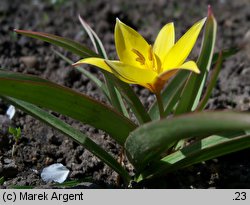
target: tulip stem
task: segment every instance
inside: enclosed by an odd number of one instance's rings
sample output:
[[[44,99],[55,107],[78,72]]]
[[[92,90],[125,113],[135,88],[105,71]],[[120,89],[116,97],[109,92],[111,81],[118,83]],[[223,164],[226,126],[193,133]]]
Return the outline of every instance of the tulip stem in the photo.
[[[158,105],[158,107],[161,120],[162,119],[165,117],[164,110],[164,108],[161,94],[159,93],[157,93],[155,94]]]

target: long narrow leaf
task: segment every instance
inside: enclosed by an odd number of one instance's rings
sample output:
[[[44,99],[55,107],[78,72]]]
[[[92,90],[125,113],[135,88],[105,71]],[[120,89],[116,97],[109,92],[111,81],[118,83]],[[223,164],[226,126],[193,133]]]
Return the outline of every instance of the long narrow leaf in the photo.
[[[222,53],[222,56],[223,60],[224,60],[234,55],[240,51],[240,48],[238,47],[234,47],[227,49],[223,50],[220,52],[214,53],[212,61],[212,64],[215,64],[218,60],[219,57]]]
[[[188,112],[194,110],[197,106],[201,97],[202,92],[205,84],[208,73],[209,72],[213,56],[213,52],[215,43],[217,26],[216,20],[213,15],[211,9],[212,8],[209,8],[207,21],[206,23],[201,50],[199,57],[197,61],[197,65],[199,68],[201,73],[199,75],[192,73],[191,73],[186,85],[183,91],[177,108],[176,109],[175,114],[180,114]]]
[[[73,53],[82,57],[82,58],[91,57],[97,57],[98,55],[94,52],[83,45],[79,43],[69,39],[54,35],[46,33],[40,32],[29,31],[23,30],[19,30],[15,29],[14,31],[20,34],[37,39],[53,44],[61,47]]]
[[[94,57],[98,56],[96,53],[91,50],[87,48],[83,45],[70,39],[65,38],[58,36],[46,33],[40,32],[29,31],[25,30],[19,30],[15,29],[15,33],[16,31],[17,33],[25,36],[30,37],[44,41],[61,47],[69,51],[82,57],[83,58],[90,57]],[[99,88],[103,87],[103,91],[105,91],[105,87],[103,86],[102,85],[101,81],[100,81],[88,72],[80,68],[78,68],[78,70],[88,77],[94,82],[96,83]],[[60,57],[62,57],[61,54]],[[58,52],[57,53],[59,56]]]
[[[111,74],[107,72],[103,71],[102,72],[105,78],[106,85],[108,90],[108,94],[110,97],[110,99],[111,103],[118,112],[122,113],[127,117],[129,117],[129,115],[123,101],[121,96],[118,90],[116,89],[114,81],[115,81],[115,77]],[[91,40],[94,47],[97,53],[102,57],[106,59],[108,58],[105,50],[103,45],[101,41],[97,35],[85,21],[80,16],[78,17],[85,31],[88,35]]]
[[[123,116],[129,117],[129,115],[127,111],[121,96],[115,85],[115,79],[116,77],[112,74],[105,71],[102,71],[102,72],[104,75],[107,87],[108,88],[111,101],[111,102],[113,106],[119,113],[123,113],[125,115]]]
[[[165,157],[159,161],[152,163],[150,167],[142,173],[140,177],[138,178],[139,180],[147,178],[154,177],[174,171],[204,161],[211,159],[234,152],[245,149],[250,147],[250,135],[241,135],[237,134],[229,136],[225,135],[214,135],[201,140]]]
[[[169,119],[165,119],[160,121],[148,123],[144,125],[139,127],[130,134],[126,141],[125,146],[128,156],[130,160],[134,165],[138,169],[142,169],[150,162],[161,158],[161,155],[171,147],[175,143],[183,139],[187,139],[191,137],[202,137],[212,135],[220,132],[233,131],[249,130],[250,126],[250,114],[243,113],[229,112],[202,112],[198,113],[193,113],[180,116]]]
[[[91,29],[91,27],[82,19],[80,15],[78,15],[78,18],[80,22],[83,27],[85,32],[86,32],[90,39],[95,49],[96,53],[98,53],[97,44],[96,46],[96,41],[93,36]]]
[[[16,98],[40,106],[47,108],[81,121],[103,130],[110,134],[119,144],[123,145],[128,135],[136,126],[131,121],[119,114],[109,107],[94,100],[84,95],[70,89],[51,82],[38,77],[5,71],[0,71],[0,95],[3,95]]]
[[[106,60],[107,59],[107,55],[104,47],[99,37],[98,36],[88,24],[82,19],[80,15],[78,17],[83,27],[87,33],[90,38],[97,53],[98,53],[103,56]]]
[[[112,78],[104,73],[106,80],[107,84],[110,84],[110,90],[115,87],[117,96],[113,96],[113,101],[118,103],[118,101],[120,104],[120,108],[118,104],[115,106],[119,107],[119,110],[122,110],[126,117],[126,115],[127,115],[125,106],[123,103],[122,98],[120,92],[121,92],[126,101],[127,102],[134,113],[139,123],[142,124],[151,120],[145,109],[139,99],[135,94],[131,87],[128,84],[124,83],[118,79],[116,79],[113,75]],[[79,16],[79,19],[85,30],[88,34],[91,39],[93,44],[97,51],[102,57],[107,59],[107,55],[103,45],[101,41],[97,35],[87,23]]]
[[[169,99],[168,104],[167,102],[166,106],[164,113],[164,116],[167,116],[174,112],[175,108],[178,104],[179,99],[185,84],[185,82],[181,83],[176,89],[174,95],[172,95]]]
[[[22,30],[15,30],[17,33],[30,37],[42,40],[53,44],[61,47],[73,53],[78,55],[83,58],[97,56],[99,55],[84,46],[76,42],[69,39],[64,38],[50,34],[39,32],[28,31]],[[115,77],[108,73],[103,72],[106,80],[108,91],[109,91],[108,96],[110,97],[112,104],[119,112],[123,112],[125,116],[128,116],[128,113],[126,112],[126,108],[122,101],[122,99],[118,96],[117,95],[116,87],[114,83],[115,79],[113,78]],[[107,56],[102,44],[100,40],[93,30],[89,27],[84,27],[89,30],[88,34],[92,34],[92,36],[95,40],[96,45],[98,50],[102,56],[106,58]],[[131,103],[132,101],[135,107],[139,106],[138,101],[133,102],[136,99],[132,98],[130,100]],[[144,116],[138,116],[136,117],[143,118],[145,123],[149,119],[144,119]],[[133,92],[131,88],[130,88],[128,84],[126,90],[131,89],[131,92]],[[138,108],[137,110],[142,110],[142,108]],[[135,115],[138,115],[138,112],[136,112]],[[137,120],[140,121],[140,119]]]
[[[2,95],[2,98],[4,98],[9,102],[24,111],[33,116],[39,120],[44,122],[50,126],[58,130],[62,133],[66,135],[84,147],[96,156],[122,176],[124,180],[128,183],[130,178],[128,174],[120,164],[112,156],[99,146],[86,135],[75,129],[66,123],[54,116],[32,104],[23,101],[8,97],[3,97]]]
[[[199,111],[203,110],[205,107],[209,99],[213,89],[215,87],[219,73],[221,69],[222,65],[223,57],[222,52],[219,56],[218,60],[215,67],[213,71],[212,70],[211,79],[209,81],[206,89],[202,99],[201,100],[196,110]]]
[[[142,104],[140,100],[130,86],[123,82],[118,79],[116,79],[116,84],[122,94],[122,95],[126,100],[126,101],[131,109],[135,115],[137,119],[140,124],[143,124],[147,122],[151,121],[151,119],[149,115],[146,110]]]
[[[29,31],[23,30],[19,30],[15,29],[15,33],[16,32],[19,34],[29,37],[37,39],[56,45],[61,47],[73,53],[78,55],[83,58],[90,57],[96,57],[99,55],[87,48],[83,45],[70,39],[65,38],[58,36],[46,33],[40,32]],[[96,83],[99,88],[103,87],[103,91],[106,91],[104,86],[101,85],[101,81],[100,81],[88,72],[78,67],[77,69],[92,80],[92,81]]]

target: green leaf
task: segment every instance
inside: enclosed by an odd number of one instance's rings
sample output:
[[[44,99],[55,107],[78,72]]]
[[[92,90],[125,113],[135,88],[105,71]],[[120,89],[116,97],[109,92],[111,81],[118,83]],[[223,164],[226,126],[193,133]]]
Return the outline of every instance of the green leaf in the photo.
[[[201,100],[199,104],[196,109],[198,111],[200,111],[204,109],[207,104],[208,101],[211,95],[212,91],[216,84],[218,76],[220,72],[222,66],[223,58],[223,57],[222,53],[221,53],[215,66],[214,70],[212,71],[211,78],[208,83],[207,87]]]
[[[123,101],[121,96],[119,92],[115,86],[115,77],[111,74],[102,70],[102,72],[105,78],[106,85],[108,90],[108,94],[110,98],[110,101],[111,103],[118,112],[122,113],[127,117],[129,117],[129,115]],[[106,59],[108,59],[106,52],[103,45],[101,41],[97,35],[92,29],[81,17],[82,16],[78,16],[79,19],[85,31],[88,35],[91,40],[94,47],[97,53],[101,56]]]
[[[111,103],[116,110],[120,113],[122,113],[125,115],[123,116],[129,117],[129,115],[123,101],[119,91],[118,90],[115,85],[115,80],[116,77],[112,74],[105,71],[102,71],[102,72],[104,75],[107,87],[108,88],[111,101]]]
[[[165,116],[169,114],[170,113],[177,102],[179,100],[180,92],[184,84],[187,79],[189,72],[184,70],[182,70],[177,73],[177,74],[167,85],[166,87],[162,93],[162,98],[164,106],[165,114]],[[149,114],[150,116],[153,120],[160,119],[158,107],[156,102],[154,102],[149,110]]]
[[[17,143],[20,138],[21,136],[21,128],[20,127],[16,128],[12,127],[9,127],[8,132],[13,135],[14,138]]]
[[[108,59],[105,49],[99,37],[98,36],[89,25],[90,24],[88,24],[82,19],[80,15],[78,17],[84,29],[88,35],[91,40],[94,47],[97,53],[99,53],[103,58]]]
[[[66,123],[54,116],[32,104],[23,101],[8,97],[2,97],[12,104],[43,122],[56,129],[62,133],[66,135],[79,144],[80,144],[96,156],[122,176],[126,183],[127,182],[129,181],[129,176],[128,174],[120,164],[108,153],[93,141],[86,135],[75,129]]]
[[[140,124],[142,124],[149,121],[150,119],[150,118],[139,99],[135,94],[131,87],[126,83],[120,80],[116,77],[113,74],[114,83],[117,87],[122,93],[127,102],[130,106]],[[110,65],[109,62],[105,61],[111,68],[114,65]]]
[[[105,76],[107,85],[109,87],[110,93],[114,93],[110,96],[112,96],[113,103],[115,107],[117,107],[119,111],[124,113],[125,116],[128,116],[128,114],[125,106],[123,102],[122,97],[123,96],[131,109],[135,115],[139,123],[142,124],[151,120],[144,107],[137,96],[135,94],[131,87],[127,84],[121,81],[114,76],[109,74],[110,73],[102,72]],[[101,41],[97,35],[87,23],[79,16],[79,19],[85,30],[88,34],[96,50],[103,58],[108,59],[106,52],[103,45]]]
[[[240,51],[240,48],[236,47],[231,47],[233,48],[226,49],[221,52],[216,53],[213,55],[212,64],[214,64],[218,61],[219,55],[221,55],[222,52],[222,56],[223,60],[224,60],[234,55]]]
[[[175,113],[176,115],[188,112],[194,110],[197,106],[201,97],[202,92],[205,84],[208,73],[209,72],[213,56],[213,52],[215,43],[217,26],[216,20],[213,15],[210,7],[209,9],[208,16],[205,28],[200,55],[197,61],[197,65],[200,70],[200,74],[191,73],[184,89],[183,90],[178,106],[176,109]]]
[[[83,58],[90,57],[96,57],[99,55],[87,48],[83,45],[79,43],[69,39],[47,33],[30,31],[22,30],[14,30],[19,34],[20,34],[47,42],[56,45],[65,49]],[[107,92],[106,87],[103,83],[90,73],[80,67],[77,67],[77,69],[89,78],[103,91],[106,96],[110,96]],[[67,59],[59,53],[55,53],[58,55],[66,61],[71,62],[71,61]]]
[[[8,130],[9,133],[13,135],[16,135],[17,133],[17,132],[16,128],[12,127],[9,127]]]
[[[93,31],[89,25],[84,21],[80,15],[78,15],[78,18],[85,32],[86,32],[90,39],[93,45],[96,52],[97,54],[98,52],[98,51],[95,38],[93,36],[92,31]]]
[[[126,101],[138,120],[139,124],[143,124],[147,122],[151,121],[151,119],[145,108],[138,97],[137,97],[135,93],[129,85],[123,82],[117,78],[116,80],[115,78],[116,85],[119,89],[119,90],[122,94],[122,95],[126,100]]]
[[[78,55],[83,58],[90,57],[99,56],[96,53],[90,50],[84,46],[76,42],[69,39],[64,38],[50,34],[39,32],[28,31],[22,30],[15,30],[17,33],[30,37],[45,41],[61,47],[73,53]],[[112,104],[118,112],[122,113],[126,116],[128,117],[128,113],[124,104],[121,96],[116,89],[115,78],[112,74],[105,72],[103,72],[104,76],[105,76],[108,92],[107,96],[108,96]],[[103,45],[98,37],[94,31],[85,23],[84,24],[84,28],[91,37],[92,41],[93,39],[95,43],[96,48],[102,57],[107,58],[107,56],[104,48]],[[127,90],[131,89],[130,92],[133,92],[129,85],[125,85]],[[138,106],[138,101],[134,101],[134,107]],[[130,102],[134,100],[136,99],[130,99]],[[139,118],[143,118],[143,116],[138,116]],[[141,110],[141,107],[137,109]],[[138,113],[139,112],[134,113],[137,115]]]
[[[163,153],[165,152],[178,141],[183,139],[187,139],[193,137],[204,137],[215,134],[220,132],[233,131],[249,130],[250,126],[250,114],[233,112],[201,112],[197,113],[192,113],[158,121],[151,122],[139,127],[135,131],[131,132],[125,143],[125,148],[127,152],[127,155],[130,161],[137,169],[142,170],[146,165],[152,161],[157,160],[161,158]]]
[[[110,134],[119,144],[123,145],[129,133],[135,128],[135,124],[125,117],[119,114],[109,107],[75,91],[35,76],[26,75],[17,73],[9,72],[0,70],[0,95],[3,95],[16,98],[40,106],[50,109],[65,115],[103,130]]]
[[[82,58],[91,57],[97,57],[98,55],[94,52],[83,45],[79,43],[69,39],[54,35],[46,33],[41,32],[37,32],[24,30],[19,30],[15,29],[14,31],[20,34],[37,39],[53,44],[61,47],[73,53],[82,57]]]
[[[81,183],[86,182],[94,182],[94,180],[90,177],[86,177],[82,179],[81,179],[66,181],[62,183],[57,183],[52,186],[56,187],[60,187],[67,188],[73,187],[73,188],[79,185],[81,185]]]
[[[178,170],[182,168],[190,166],[194,164],[221,156],[234,152],[245,149],[250,147],[250,135],[242,135],[242,133],[237,133],[233,134],[229,134],[219,135],[214,135],[198,141],[178,151],[171,154],[156,162],[152,163],[150,167],[143,171],[143,172],[138,178],[139,181],[148,178],[154,177]]]
[[[5,180],[4,177],[0,177],[0,185],[2,185],[3,184]]]

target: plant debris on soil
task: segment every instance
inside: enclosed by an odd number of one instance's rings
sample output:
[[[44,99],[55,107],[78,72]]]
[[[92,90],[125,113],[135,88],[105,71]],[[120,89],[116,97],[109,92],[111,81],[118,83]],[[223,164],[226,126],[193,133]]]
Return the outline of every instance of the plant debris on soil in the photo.
[[[92,48],[91,43],[78,20],[78,13],[82,16],[98,34],[102,40],[110,58],[116,58],[113,34],[116,17],[142,33],[145,38],[152,42],[158,32],[163,25],[171,21],[175,21],[176,31],[178,37],[195,22],[206,16],[207,4],[211,5],[218,22],[218,34],[216,44],[216,51],[241,45],[242,49],[234,56],[225,61],[216,86],[208,105],[207,109],[231,109],[243,111],[250,111],[250,20],[250,2],[246,0],[229,1],[223,0],[200,1],[196,0],[183,1],[165,0],[156,1],[138,0],[131,1],[121,0],[109,0],[53,1],[25,0],[21,2],[17,0],[0,0],[0,68],[12,71],[37,75],[86,94],[105,103],[105,98],[91,82],[54,53],[53,48],[76,62],[79,58],[61,49],[44,42],[18,35],[13,32],[13,28],[45,32],[58,35],[76,40]],[[70,171],[68,181],[78,180],[72,188],[123,188],[117,184],[117,174],[88,151],[60,133],[19,110],[18,110],[11,121],[5,114],[10,104],[0,99],[0,168],[1,188],[25,187],[44,188],[60,187],[59,185],[42,181],[40,174],[43,168],[54,163],[63,163]],[[190,167],[168,175],[160,179],[138,186],[135,183],[134,188],[250,188],[250,149],[245,150],[202,163]],[[110,153],[118,159],[120,147],[107,135],[103,132],[52,112],[52,113],[86,134]],[[132,86],[145,106],[149,107],[154,98],[149,91],[137,86]],[[15,143],[14,139],[8,131],[9,126],[21,128],[21,137],[16,145],[14,154],[12,157],[12,148]],[[92,67],[88,67],[93,73],[102,79],[101,73]],[[199,42],[192,53],[194,58],[199,54]],[[125,161],[125,167],[133,173],[132,166]]]

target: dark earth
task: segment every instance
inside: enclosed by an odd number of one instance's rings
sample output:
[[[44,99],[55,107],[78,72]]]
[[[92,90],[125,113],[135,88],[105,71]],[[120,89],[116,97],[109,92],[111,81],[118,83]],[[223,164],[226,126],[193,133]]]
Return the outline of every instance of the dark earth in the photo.
[[[113,34],[116,16],[117,17],[140,32],[147,39],[152,42],[162,26],[171,21],[175,22],[177,38],[195,22],[206,16],[208,3],[212,6],[214,14],[218,22],[218,35],[216,43],[216,51],[235,46],[243,46],[239,52],[225,61],[218,82],[210,100],[207,108],[212,110],[221,109],[231,109],[243,111],[250,111],[250,0],[244,0],[231,1],[223,0],[204,1],[194,0],[185,1],[163,0],[154,1],[140,0],[127,1],[111,0],[52,1],[26,0],[22,1],[16,0],[0,0],[0,68],[8,70],[36,75],[84,93],[101,101],[106,102],[104,97],[96,87],[85,77],[54,53],[53,49],[59,51],[75,62],[80,58],[61,49],[44,42],[17,35],[13,32],[13,28],[46,32],[70,38],[83,43],[92,48],[91,43],[78,20],[78,13],[91,25],[103,41],[105,47],[111,58],[115,58],[115,52]],[[49,127],[21,111],[18,109],[13,119],[9,120],[5,113],[9,105],[0,98],[0,178],[4,176],[4,181],[0,183],[1,188],[23,187],[46,188],[58,187],[55,183],[45,183],[40,176],[41,170],[48,165],[55,163],[62,163],[71,171],[67,181],[79,180],[72,188],[123,188],[122,184],[117,184],[117,174],[81,146]],[[250,148],[242,151],[202,163],[168,175],[163,178],[134,188],[250,188]],[[70,119],[60,116],[60,118],[87,134],[110,153],[118,158],[121,148],[106,134],[93,128]],[[8,126],[20,127],[23,132],[17,146],[13,158],[11,153],[14,142],[13,138],[8,131]],[[147,108],[154,99],[148,90],[133,86]],[[192,57],[196,57],[199,51],[199,42],[192,52]],[[91,68],[91,72],[103,78],[95,68]],[[131,165],[126,163],[127,168],[133,172]]]

